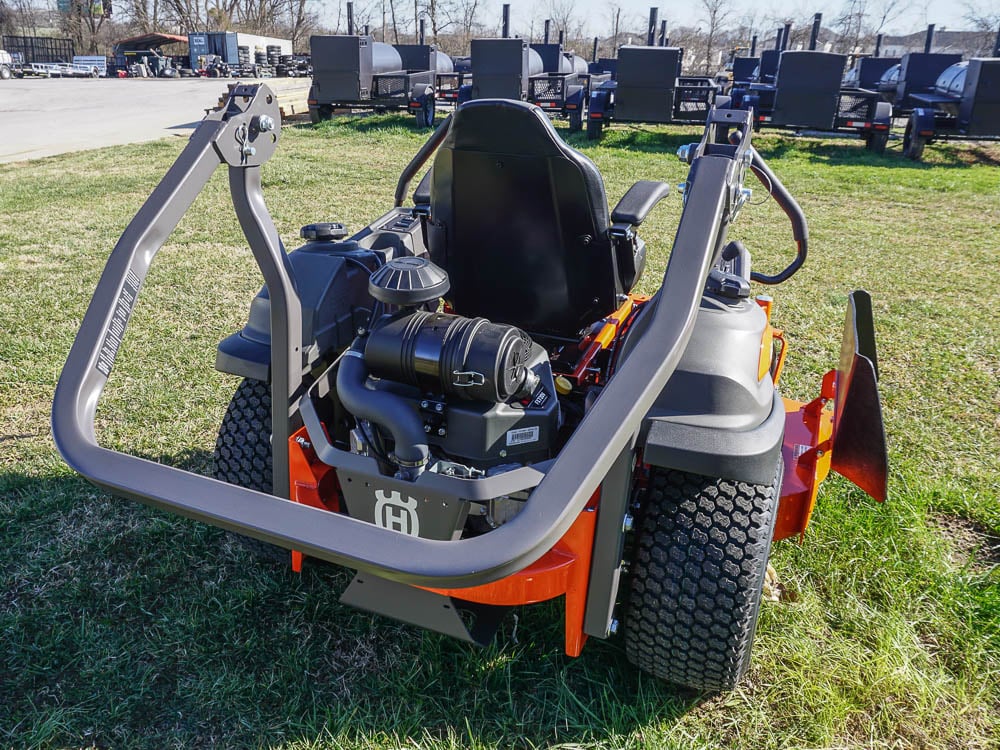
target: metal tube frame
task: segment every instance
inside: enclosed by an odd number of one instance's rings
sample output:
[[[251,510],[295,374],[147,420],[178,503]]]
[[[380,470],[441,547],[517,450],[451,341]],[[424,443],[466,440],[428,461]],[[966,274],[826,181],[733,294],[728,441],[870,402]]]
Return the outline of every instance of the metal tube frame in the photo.
[[[57,447],[72,468],[112,493],[345,566],[409,584],[442,587],[469,587],[500,579],[536,561],[567,531],[639,430],[644,417],[676,367],[690,337],[709,271],[725,242],[728,225],[737,210],[742,179],[751,161],[749,112],[712,111],[703,141],[691,166],[683,211],[661,288],[650,304],[650,325],[553,463],[517,470],[537,473],[537,483],[521,513],[504,526],[472,540],[438,541],[403,535],[359,520],[288,501],[288,411],[296,408],[301,368],[301,320],[295,285],[260,189],[259,167],[273,152],[277,139],[261,127],[265,115],[277,118],[277,105],[265,86],[241,86],[236,88],[225,112],[209,116],[127,228],[108,261],[61,376],[53,403],[52,428]],[[271,295],[274,495],[258,492],[101,447],[95,438],[94,415],[138,291],[154,256],[219,164],[228,163],[235,208]],[[406,486],[408,494],[418,496],[440,477],[428,472]],[[720,145],[718,129],[735,127],[743,133],[737,145]],[[363,457],[339,451],[347,463]]]

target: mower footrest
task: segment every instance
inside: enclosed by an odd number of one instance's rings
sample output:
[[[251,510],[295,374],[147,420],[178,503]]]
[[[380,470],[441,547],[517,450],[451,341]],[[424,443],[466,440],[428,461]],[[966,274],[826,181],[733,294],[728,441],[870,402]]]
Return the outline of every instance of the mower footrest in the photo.
[[[357,573],[340,598],[341,603],[369,611],[482,646],[487,645],[493,638],[509,607],[468,602],[364,573]]]

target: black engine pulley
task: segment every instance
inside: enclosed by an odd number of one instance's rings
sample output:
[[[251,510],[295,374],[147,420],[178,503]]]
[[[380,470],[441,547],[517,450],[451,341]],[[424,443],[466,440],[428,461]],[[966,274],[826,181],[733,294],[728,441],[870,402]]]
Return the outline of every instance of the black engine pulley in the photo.
[[[465,399],[499,403],[531,393],[537,379],[527,367],[532,345],[530,338],[517,327],[492,323],[483,318],[467,318],[455,315],[418,311],[388,320],[370,332],[365,348],[365,362],[372,375],[417,386],[424,390]]]

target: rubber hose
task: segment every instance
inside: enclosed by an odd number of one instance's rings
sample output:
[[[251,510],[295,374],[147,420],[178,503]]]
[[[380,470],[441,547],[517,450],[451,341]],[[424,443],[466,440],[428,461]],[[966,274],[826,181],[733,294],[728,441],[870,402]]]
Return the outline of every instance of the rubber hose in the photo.
[[[428,447],[421,419],[404,401],[392,393],[367,389],[366,384],[369,373],[363,358],[364,339],[356,339],[351,347],[341,360],[338,369],[336,385],[338,395],[345,408],[357,418],[370,420],[388,430],[395,442],[394,455],[404,469],[420,471],[428,460]]]

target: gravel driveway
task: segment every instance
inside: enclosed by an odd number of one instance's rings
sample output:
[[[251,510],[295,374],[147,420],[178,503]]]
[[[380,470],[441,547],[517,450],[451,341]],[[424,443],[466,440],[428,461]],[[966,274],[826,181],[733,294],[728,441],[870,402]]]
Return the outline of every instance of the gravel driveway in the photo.
[[[219,98],[226,90],[226,80],[201,78],[183,79],[13,79],[0,81],[0,163],[26,160],[63,153],[107,146],[154,140],[170,135],[187,137],[205,115],[205,109],[216,105]]]

